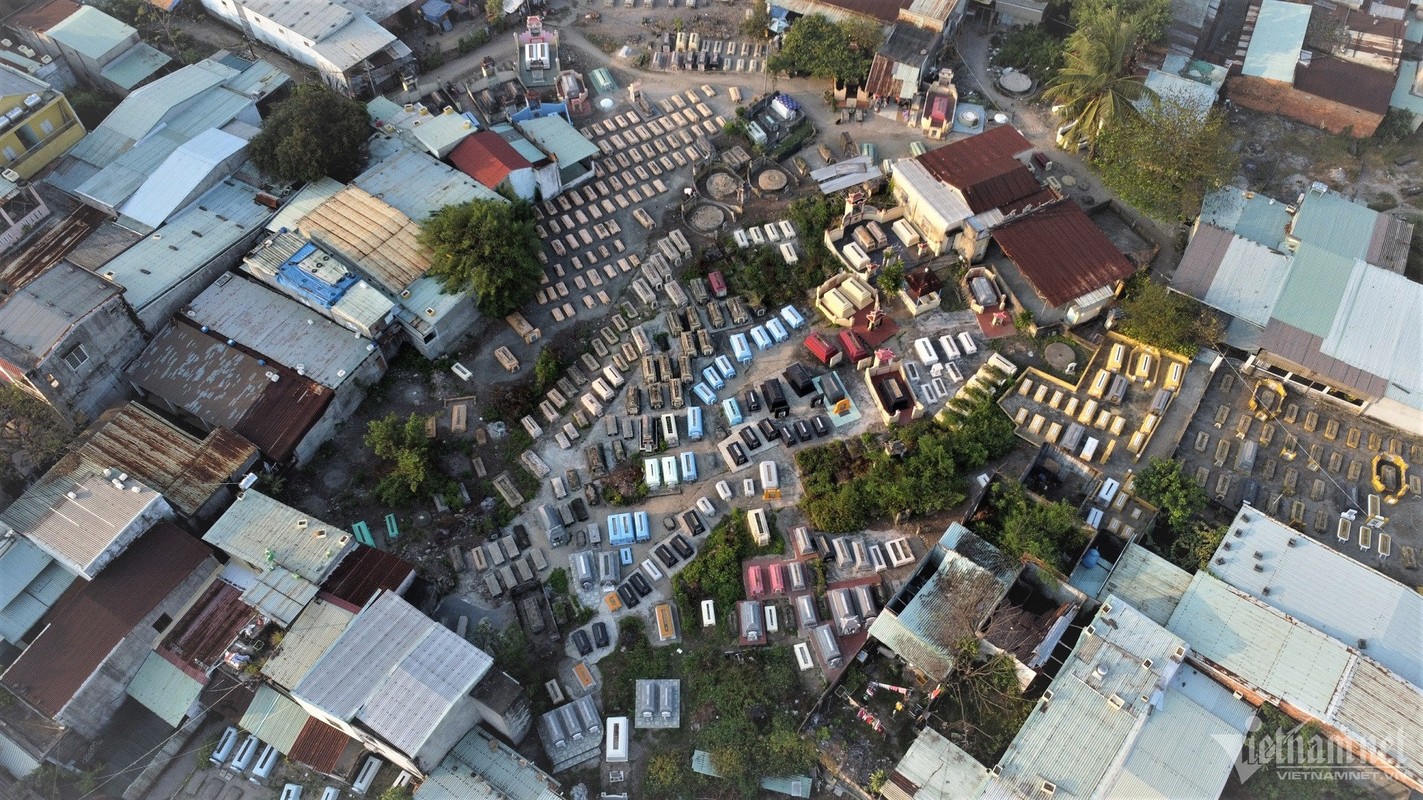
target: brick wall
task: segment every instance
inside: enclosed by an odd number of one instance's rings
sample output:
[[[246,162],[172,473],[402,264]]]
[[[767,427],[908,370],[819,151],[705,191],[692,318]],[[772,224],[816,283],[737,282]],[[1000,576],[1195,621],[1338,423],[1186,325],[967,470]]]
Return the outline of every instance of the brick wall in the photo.
[[[1286,83],[1250,76],[1236,76],[1228,79],[1225,88],[1227,97],[1236,104],[1253,110],[1281,115],[1336,134],[1344,132],[1346,128],[1352,128],[1352,135],[1357,138],[1364,138],[1372,135],[1383,119],[1383,115],[1359,109],[1298,90]]]

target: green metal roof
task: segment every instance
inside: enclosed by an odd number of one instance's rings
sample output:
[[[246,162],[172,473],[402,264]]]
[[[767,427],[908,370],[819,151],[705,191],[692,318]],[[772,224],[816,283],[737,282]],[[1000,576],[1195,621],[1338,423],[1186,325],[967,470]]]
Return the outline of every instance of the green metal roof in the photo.
[[[458,742],[415,792],[415,800],[559,800],[562,796],[559,783],[477,725]]]
[[[171,726],[178,727],[201,693],[204,684],[186,673],[156,652],[149,652],[139,671],[128,687],[127,693]]]
[[[130,90],[142,83],[172,61],[171,57],[145,43],[136,45],[102,69],[101,75],[125,90]]]
[[[1400,66],[1398,77],[1390,102],[1390,107],[1406,110],[1416,115],[1423,116],[1423,79],[1420,79],[1419,61],[1403,61]]]
[[[91,59],[100,60],[126,41],[137,35],[136,29],[92,6],[81,6],[81,8],[49,29],[46,33],[56,41]]]
[[[310,717],[309,713],[296,703],[267,684],[263,684],[258,689],[254,698],[239,724],[241,728],[251,733],[264,742],[272,745],[284,755],[288,754]]]
[[[570,165],[596,155],[600,152],[599,148],[584,137],[566,120],[562,116],[553,115],[529,120],[518,124],[523,133],[560,162],[561,167]]]
[[[1295,257],[1293,267],[1282,291],[1272,310],[1272,317],[1293,327],[1322,338],[1328,335],[1353,269],[1354,259],[1346,258],[1311,244],[1301,244]]]
[[[1299,60],[1313,6],[1277,0],[1263,0],[1245,58],[1242,74],[1293,84],[1296,64]]]
[[[1322,192],[1311,190],[1306,196],[1295,218],[1291,236],[1301,242],[1306,242],[1348,259],[1368,259],[1370,246],[1380,214],[1364,205],[1332,191]]]
[[[1244,191],[1235,187],[1225,187],[1206,196],[1203,201],[1200,219],[1204,222],[1234,233],[1244,238],[1277,251],[1283,251],[1287,227],[1291,220],[1287,206],[1264,195]]]
[[[606,68],[598,68],[589,73],[589,80],[595,93],[601,95],[605,95],[614,93],[618,91],[619,87],[611,75],[610,71]]]

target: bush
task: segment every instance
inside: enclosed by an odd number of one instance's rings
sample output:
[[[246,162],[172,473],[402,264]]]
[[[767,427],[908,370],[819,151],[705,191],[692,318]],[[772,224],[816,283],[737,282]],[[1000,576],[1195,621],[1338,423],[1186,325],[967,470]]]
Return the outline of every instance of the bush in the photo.
[[[472,52],[490,41],[490,31],[486,28],[477,30],[466,36],[459,39],[457,45],[458,52],[462,55]]]
[[[1059,572],[1065,572],[1071,558],[1086,545],[1088,534],[1077,517],[1075,508],[1065,502],[1040,502],[1031,497],[1019,482],[1001,481],[993,485],[992,500],[996,512],[994,524],[980,525],[977,530],[987,540],[994,544],[1009,558],[1015,560],[1028,556]]]
[[[1064,42],[1050,33],[1042,25],[1016,29],[1007,35],[994,59],[996,64],[1025,72],[1037,81],[1047,81],[1061,68],[1063,62]]]

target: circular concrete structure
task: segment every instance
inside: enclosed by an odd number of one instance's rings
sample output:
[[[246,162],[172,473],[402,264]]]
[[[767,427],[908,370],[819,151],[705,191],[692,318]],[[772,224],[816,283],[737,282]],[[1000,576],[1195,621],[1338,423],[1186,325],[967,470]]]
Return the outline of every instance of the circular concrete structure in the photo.
[[[714,198],[724,200],[732,198],[736,195],[740,182],[735,176],[725,172],[714,172],[706,178],[707,194]]]
[[[764,192],[779,192],[785,189],[789,182],[788,177],[783,171],[773,168],[767,168],[758,173],[755,178],[758,188]]]
[[[702,202],[693,207],[686,215],[687,223],[695,230],[700,233],[709,234],[716,232],[726,222],[728,215],[724,209],[717,205],[710,203]]]
[[[1076,360],[1076,354],[1072,347],[1062,342],[1054,342],[1047,345],[1044,352],[1045,359],[1053,368],[1059,371],[1065,371],[1068,366]]]
[[[1006,91],[1012,94],[1019,95],[1025,94],[1032,90],[1033,81],[1027,74],[1018,71],[1006,72],[998,80],[999,85]]]

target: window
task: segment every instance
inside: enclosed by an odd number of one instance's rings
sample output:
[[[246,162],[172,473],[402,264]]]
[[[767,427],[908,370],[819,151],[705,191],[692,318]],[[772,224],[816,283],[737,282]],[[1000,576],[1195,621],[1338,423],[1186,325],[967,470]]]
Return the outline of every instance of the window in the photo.
[[[54,126],[52,122],[48,120],[42,120],[40,123],[40,127],[44,135],[47,136],[53,132]]]
[[[421,340],[425,343],[429,343],[434,340],[438,336],[438,332],[432,330],[424,335]]]
[[[89,360],[86,352],[81,345],[76,345],[64,355],[63,359],[68,366],[73,370],[77,370]]]
[[[154,630],[161,633],[172,623],[172,617],[167,614],[161,614],[159,618],[154,622],[153,626]]]
[[[18,155],[14,148],[10,146],[3,147],[3,153],[4,157],[7,162],[12,162],[17,159]]]

